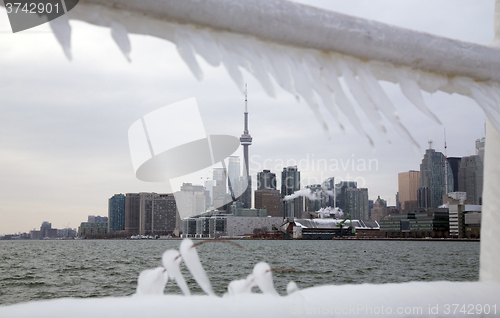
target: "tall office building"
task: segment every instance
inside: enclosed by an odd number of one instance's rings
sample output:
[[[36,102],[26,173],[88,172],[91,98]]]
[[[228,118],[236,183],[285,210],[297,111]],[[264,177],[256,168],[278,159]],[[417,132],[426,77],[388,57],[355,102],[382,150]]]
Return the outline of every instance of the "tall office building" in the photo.
[[[275,189],[262,189],[254,191],[255,207],[257,209],[263,209],[267,210],[267,216],[276,217],[283,217],[282,212],[280,195],[280,191]]]
[[[428,187],[430,192],[431,200],[431,207],[436,208],[442,205],[443,195],[453,191],[453,175],[444,155],[440,152],[437,152],[432,148],[426,150],[424,157],[420,166],[420,178],[419,187]]]
[[[483,161],[479,155],[472,155],[474,156],[463,157],[460,163],[458,174],[458,192],[467,192],[467,198],[471,203],[475,205],[482,204],[483,180]]]
[[[345,210],[346,206],[346,201],[345,197],[346,189],[351,188],[357,188],[357,182],[351,181],[340,181],[339,183],[335,185],[335,197],[336,207],[341,208],[339,209]]]
[[[108,233],[113,233],[117,231],[124,230],[125,228],[125,195],[121,194],[116,194],[108,200]]]
[[[241,193],[240,188],[240,170],[241,172],[240,163],[240,158],[237,156],[230,156],[229,158],[228,169],[229,183],[228,181],[228,190],[230,194],[232,189],[233,194],[236,198],[240,197]]]
[[[399,204],[403,212],[407,213],[418,206],[417,201],[417,194],[419,186],[420,178],[420,172],[411,170],[412,171],[400,173],[398,175]]]
[[[447,160],[453,176],[453,191],[451,192],[458,192],[458,174],[461,158],[459,157],[447,157]]]
[[[326,206],[333,207],[335,206],[335,188],[334,177],[330,177],[324,181],[322,185],[324,190],[327,191],[328,199],[326,205]]]
[[[363,220],[369,220],[369,211],[368,188],[346,188],[345,191],[345,210],[344,210],[347,215],[351,215],[352,219]]]
[[[141,198],[139,193],[127,193],[125,199],[125,231],[130,235],[135,235],[139,234],[140,207],[140,200]]]
[[[476,153],[476,155],[479,155],[483,163],[484,163],[485,139],[486,138],[480,138],[482,139],[477,139],[475,143]]]
[[[218,206],[215,206],[215,201],[219,199],[219,197],[225,196],[227,193],[227,177],[224,169],[222,168],[214,168],[213,171],[213,180],[215,181],[215,185],[213,187],[212,195],[212,199],[214,203],[214,207],[218,208]]]
[[[244,124],[244,131],[240,138],[240,142],[244,149],[244,175],[247,179],[247,186],[241,197],[241,201],[245,208],[252,208],[252,194],[251,196],[252,186],[251,179],[249,169],[249,157],[248,148],[252,143],[252,138],[249,132],[248,127],[248,118],[247,95],[247,90],[245,85],[245,101]]]
[[[284,167],[282,172],[281,187],[281,197],[282,199],[286,196],[290,195],[299,190],[300,190],[300,173],[297,168],[297,166]],[[286,217],[302,218],[303,202],[302,196],[291,200],[283,201],[283,216]]]
[[[257,190],[272,189],[276,190],[277,188],[277,181],[275,173],[271,173],[271,171],[269,170],[263,170],[262,172],[258,172],[257,175]]]
[[[429,187],[419,187],[418,191],[417,192],[417,207],[420,208],[430,208],[432,204],[431,199],[431,195]]]

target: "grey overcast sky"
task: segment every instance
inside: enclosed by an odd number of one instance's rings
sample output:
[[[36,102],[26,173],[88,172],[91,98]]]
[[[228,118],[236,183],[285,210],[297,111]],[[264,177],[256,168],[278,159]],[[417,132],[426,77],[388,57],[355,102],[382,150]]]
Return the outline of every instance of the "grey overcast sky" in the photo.
[[[47,25],[12,35],[5,9],[0,9],[0,235],[38,228],[43,221],[50,221],[55,228],[76,227],[90,215],[107,215],[107,200],[112,194],[143,191],[166,192],[166,185],[142,182],[135,179],[129,153],[127,135],[129,126],[142,116],[163,106],[191,97],[196,97],[207,133],[239,136],[242,132],[244,97],[222,67],[214,68],[201,61],[205,76],[203,81],[197,81],[177,53],[175,46],[167,41],[147,36],[131,35],[132,63],[127,62],[110,36],[110,30],[71,20],[73,61],[67,61],[61,48]],[[298,163],[302,173],[303,186],[331,176],[339,180],[356,177],[361,186],[368,187],[371,200],[379,195],[393,206],[397,189],[397,173],[417,169],[431,138],[437,151],[444,151],[443,127],[447,132],[448,156],[462,156],[474,154],[474,141],[484,136],[485,115],[472,99],[443,93],[423,94],[426,102],[442,121],[444,126],[437,125],[409,104],[394,84],[383,84],[386,91],[398,109],[401,119],[420,145],[422,155],[416,155],[408,144],[388,125],[391,145],[380,138],[365,116],[360,115],[364,125],[375,141],[375,149],[347,123],[347,134],[342,134],[333,123],[329,139],[306,104],[277,87],[277,98],[268,98],[258,81],[244,73],[249,90],[250,128],[254,141],[250,148],[252,173],[267,167],[278,174],[283,165]],[[299,2],[403,27],[470,42],[487,43],[493,39],[494,0],[319,0]],[[203,174],[187,181],[202,183]],[[327,167],[318,168],[316,163],[329,162]],[[368,164],[364,167],[358,165],[363,161]]]

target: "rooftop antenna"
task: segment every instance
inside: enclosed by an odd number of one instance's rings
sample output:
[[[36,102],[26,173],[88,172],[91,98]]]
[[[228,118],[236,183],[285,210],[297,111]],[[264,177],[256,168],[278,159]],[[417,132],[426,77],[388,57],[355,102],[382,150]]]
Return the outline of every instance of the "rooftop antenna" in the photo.
[[[432,140],[430,140],[428,141],[429,147],[429,149],[432,149]]]

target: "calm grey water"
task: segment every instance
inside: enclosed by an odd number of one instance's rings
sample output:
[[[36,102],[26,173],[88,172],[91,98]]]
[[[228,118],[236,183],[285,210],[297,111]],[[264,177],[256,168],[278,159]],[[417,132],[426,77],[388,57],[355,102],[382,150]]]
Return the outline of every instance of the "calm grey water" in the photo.
[[[273,267],[292,269],[300,272],[274,272],[275,287],[282,295],[289,280],[294,280],[300,288],[329,284],[389,283],[395,282],[448,280],[453,281],[478,281],[479,263],[479,242],[389,241],[276,241],[254,240],[249,241],[238,241],[244,249],[228,244],[216,243],[202,245],[197,248],[202,262],[216,293],[223,294],[231,280],[245,278],[257,262],[266,261]],[[161,256],[166,249],[178,248],[180,240],[78,240],[74,241],[0,241],[0,305],[4,305],[35,300],[65,297],[95,297],[132,295],[135,291],[138,274],[145,269],[161,266]],[[203,293],[184,267],[184,275],[192,292]],[[174,282],[169,281],[165,293],[181,293]]]

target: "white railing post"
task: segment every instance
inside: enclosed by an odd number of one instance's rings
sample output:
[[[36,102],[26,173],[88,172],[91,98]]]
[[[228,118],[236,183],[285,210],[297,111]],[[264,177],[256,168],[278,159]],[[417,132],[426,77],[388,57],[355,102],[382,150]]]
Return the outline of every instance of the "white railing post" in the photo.
[[[489,120],[487,120],[485,144],[483,199],[481,229],[480,266],[480,280],[484,282],[489,281],[500,283],[500,134],[494,127]]]

